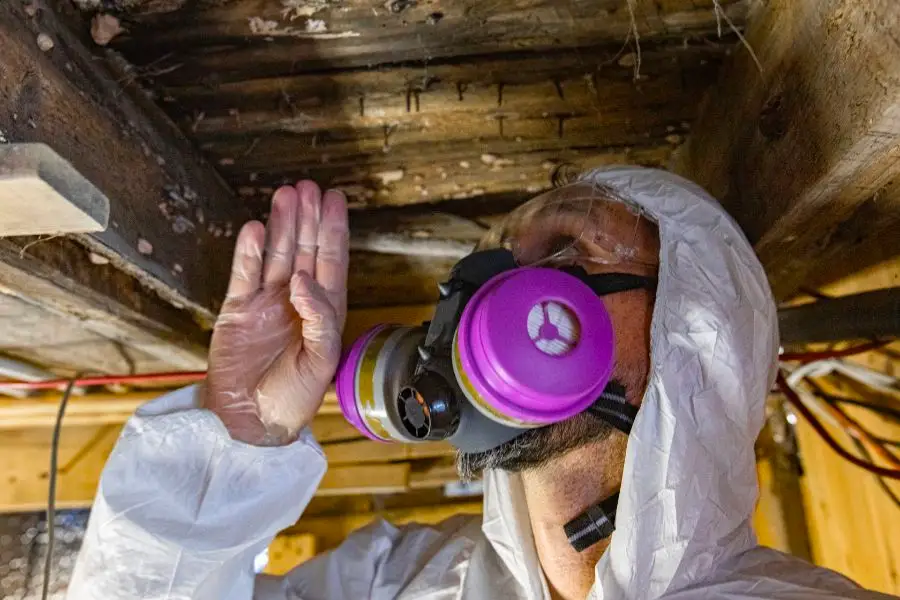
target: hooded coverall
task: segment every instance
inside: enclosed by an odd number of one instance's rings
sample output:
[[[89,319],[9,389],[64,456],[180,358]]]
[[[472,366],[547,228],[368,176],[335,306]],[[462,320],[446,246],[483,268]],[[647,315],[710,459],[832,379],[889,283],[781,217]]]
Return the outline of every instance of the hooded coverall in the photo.
[[[661,246],[658,287],[652,320],[649,383],[628,443],[614,535],[598,564],[590,598],[749,599],[886,598],[863,589],[839,574],[757,545],[751,521],[758,492],[753,445],[764,421],[764,402],[773,380],[778,339],[776,310],[765,273],[740,229],[713,199],[695,185],[667,172],[627,167],[593,172],[585,178],[609,186],[636,203],[658,224]],[[232,440],[215,414],[198,408],[193,387],[157,399],[141,408],[125,427],[104,471],[69,591],[70,599],[304,600],[550,598],[536,552],[520,475],[497,471],[486,472],[483,516],[457,516],[434,526],[408,525],[399,528],[381,520],[355,532],[337,549],[311,559],[283,577],[255,576],[254,561],[278,532],[298,520],[327,469],[323,453],[308,431],[287,447],[254,447]]]

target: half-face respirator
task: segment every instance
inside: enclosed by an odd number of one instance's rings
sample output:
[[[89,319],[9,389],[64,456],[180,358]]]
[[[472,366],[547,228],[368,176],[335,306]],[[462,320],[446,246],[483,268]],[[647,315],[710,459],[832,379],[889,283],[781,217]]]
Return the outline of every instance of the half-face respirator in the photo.
[[[411,443],[445,439],[465,453],[490,450],[530,429],[558,422],[585,411],[627,432],[638,410],[625,401],[625,389],[611,379],[615,356],[614,330],[601,296],[639,288],[654,289],[656,279],[627,273],[588,274],[582,266],[555,268],[519,266],[512,252],[504,248],[476,252],[460,260],[440,288],[440,298],[431,321],[417,327],[379,324],[354,342],[340,363],[335,384],[343,416],[363,434],[375,440]]]

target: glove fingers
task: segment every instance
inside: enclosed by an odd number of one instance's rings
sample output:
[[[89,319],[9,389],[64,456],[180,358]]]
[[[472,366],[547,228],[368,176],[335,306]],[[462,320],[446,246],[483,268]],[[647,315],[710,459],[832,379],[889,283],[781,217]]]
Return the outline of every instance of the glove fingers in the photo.
[[[268,286],[283,284],[288,282],[293,271],[294,260],[296,247],[295,236],[298,206],[298,196],[295,188],[291,186],[283,186],[277,190],[273,196],[272,206],[267,229],[266,252],[263,274],[263,283]]]
[[[261,222],[251,221],[244,225],[239,233],[236,243],[227,295],[227,298],[238,298],[255,292],[260,288],[263,266],[263,246],[265,238],[265,229]]]
[[[321,369],[321,377],[330,381],[338,362],[340,351],[340,327],[335,310],[321,286],[308,273],[298,272],[291,278],[291,302],[301,319],[301,327],[304,358],[308,358],[315,367]]]
[[[349,234],[347,202],[343,193],[330,189],[325,195],[322,212],[322,220],[319,227],[317,241],[318,249],[316,258],[315,279],[323,289],[337,315],[338,326],[341,330],[346,315],[347,295],[347,284],[349,257]]]
[[[300,200],[300,204],[298,212],[297,233],[297,246],[293,272],[303,272],[313,275],[315,271],[317,248],[317,237],[321,214],[321,190],[313,181],[303,181],[297,184],[297,190]]]

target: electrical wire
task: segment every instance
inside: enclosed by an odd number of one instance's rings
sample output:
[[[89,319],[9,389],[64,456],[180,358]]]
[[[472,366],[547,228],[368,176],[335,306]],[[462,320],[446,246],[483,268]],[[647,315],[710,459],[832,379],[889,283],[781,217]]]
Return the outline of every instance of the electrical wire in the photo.
[[[853,439],[857,440],[865,446],[868,452],[877,456],[883,461],[894,467],[900,468],[900,459],[873,438],[870,432],[849,415],[836,404],[826,402],[822,402],[818,404],[832,420],[839,427]]]
[[[900,497],[892,490],[883,477],[875,475],[876,480],[877,482],[884,492],[895,506],[896,508],[900,509]],[[857,440],[853,439],[854,444],[859,452],[868,460],[871,462],[872,458],[865,446]]]
[[[886,462],[890,463],[894,466],[900,466],[900,460],[894,452],[886,448],[884,444],[877,439],[870,431],[850,415],[836,403],[830,403],[816,396],[817,400],[823,400],[824,407],[835,417],[837,418],[842,429],[853,439],[861,443],[866,449],[867,460],[871,460],[871,455],[874,454],[881,458]]]
[[[900,479],[900,469],[893,469],[880,466],[870,461],[863,460],[850,453],[836,441],[813,413],[803,402],[798,394],[788,383],[782,370],[779,370],[776,379],[778,386],[789,402],[810,424],[821,438],[826,442],[829,447],[844,459],[863,469],[881,476],[893,479]]]
[[[70,379],[61,399],[52,436],[50,455],[50,461],[47,512],[47,531],[48,537],[43,577],[42,600],[47,600],[49,592],[50,576],[55,537],[56,497],[56,492],[59,446],[63,419],[68,402],[77,380],[77,375]]]
[[[833,358],[838,358],[850,356],[878,349],[887,345],[890,341],[879,340],[874,341],[839,350],[830,350],[815,352],[804,352],[790,353],[786,352],[779,355],[779,360],[786,361],[795,361],[808,362]]]
[[[202,380],[206,377],[206,371],[196,371],[192,372],[163,372],[143,374],[121,375],[108,375],[71,379],[62,379],[39,381],[20,381],[0,382],[0,389],[31,390],[57,389],[68,384],[73,381],[76,386],[108,385],[119,384],[180,382],[184,383]]]
[[[890,417],[900,422],[900,409],[897,409],[872,403],[830,394],[825,392],[818,388],[816,394],[828,402],[854,405]]]

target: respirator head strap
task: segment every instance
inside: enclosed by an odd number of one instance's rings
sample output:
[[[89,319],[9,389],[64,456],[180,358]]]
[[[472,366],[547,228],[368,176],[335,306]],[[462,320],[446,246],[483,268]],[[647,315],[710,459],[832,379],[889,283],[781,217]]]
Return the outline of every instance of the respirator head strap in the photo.
[[[608,423],[628,435],[630,432],[639,409],[627,402],[625,387],[615,381],[610,381],[600,396],[587,410],[588,413]]]
[[[581,266],[574,266],[561,269],[565,272],[576,277],[591,288],[598,297],[636,289],[655,290],[657,285],[657,278],[629,273],[616,272],[612,273],[590,274]]]
[[[564,525],[564,530],[570,544],[576,551],[580,552],[592,546],[598,542],[612,535],[615,528],[615,519],[619,495],[617,492],[601,502],[588,508],[585,512]]]

